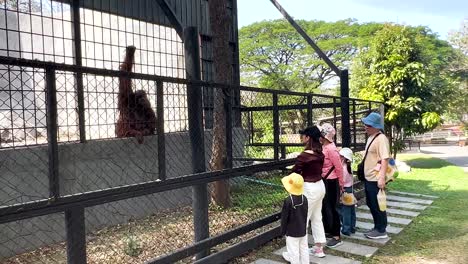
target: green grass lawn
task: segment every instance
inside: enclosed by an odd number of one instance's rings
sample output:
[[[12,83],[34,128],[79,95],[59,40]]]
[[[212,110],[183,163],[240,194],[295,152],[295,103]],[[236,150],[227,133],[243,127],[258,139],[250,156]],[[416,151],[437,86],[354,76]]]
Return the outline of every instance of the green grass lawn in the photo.
[[[402,154],[397,157],[401,160],[405,160],[412,168],[411,173],[401,173],[396,181],[390,184],[389,189],[394,190],[412,192],[439,196],[439,198],[398,235],[393,237],[390,243],[380,249],[376,255],[364,263],[468,263],[468,173],[464,173],[462,169],[442,160],[430,157],[426,155]]]

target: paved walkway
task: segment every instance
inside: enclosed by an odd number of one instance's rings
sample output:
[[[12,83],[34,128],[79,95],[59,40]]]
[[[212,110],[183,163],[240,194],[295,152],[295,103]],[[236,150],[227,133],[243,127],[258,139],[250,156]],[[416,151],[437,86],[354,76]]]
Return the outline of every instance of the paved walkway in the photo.
[[[424,210],[431,205],[436,196],[425,195],[394,191],[387,194],[387,205],[388,221],[389,225],[387,229],[389,235],[389,239],[375,240],[368,239],[364,236],[363,232],[373,227],[372,221],[372,217],[367,206],[363,205],[357,208],[357,226],[358,232],[350,237],[343,236],[344,244],[334,249],[325,248],[326,258],[317,258],[310,255],[310,263],[327,264],[358,264],[362,260],[375,254],[379,248],[385,245],[391,240],[392,236],[399,233],[409,224]],[[285,251],[284,247],[272,253],[269,257],[256,260],[253,264],[268,264],[287,263],[280,254]]]
[[[421,146],[421,153],[425,153],[437,158],[443,159],[447,161],[463,168],[465,172],[468,172],[468,146],[463,147],[455,146],[449,146],[443,145],[445,146]]]

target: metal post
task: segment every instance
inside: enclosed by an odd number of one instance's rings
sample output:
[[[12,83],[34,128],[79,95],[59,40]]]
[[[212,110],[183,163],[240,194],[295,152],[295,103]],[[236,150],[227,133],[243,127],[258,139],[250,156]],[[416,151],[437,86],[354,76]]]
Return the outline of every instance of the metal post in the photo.
[[[349,116],[350,118],[349,103],[349,78],[348,71],[349,70],[345,69],[340,71],[340,79],[341,101],[341,119],[342,127],[341,125],[342,133],[342,147],[350,147],[351,143],[350,125]]]
[[[157,128],[158,150],[158,169],[159,179],[162,181],[166,180],[166,158],[165,141],[164,118],[164,99],[163,101],[164,93],[163,81],[157,81],[156,84],[157,88],[156,95],[157,121]]]
[[[337,124],[337,102],[336,98],[333,98],[333,126],[336,130]],[[336,133],[334,137],[334,142],[336,142]]]
[[[307,98],[307,125],[310,126],[308,127],[313,126],[313,104],[312,95],[308,95]]]
[[[66,234],[67,244],[67,264],[86,264],[86,243],[85,222],[84,207],[80,207],[76,208],[69,209],[65,211]]]
[[[189,132],[191,143],[193,172],[198,173],[206,171],[205,158],[204,130],[203,125],[202,91],[202,87],[195,85],[187,85],[187,97],[189,125]],[[208,191],[207,184],[200,184],[193,187],[193,207],[195,242],[200,241],[209,237],[208,204]],[[198,29],[195,27],[187,27],[184,31],[184,42],[187,79],[191,80],[201,80],[199,41]],[[208,255],[209,248],[195,255],[198,260]]]
[[[356,102],[357,101],[353,100],[353,133],[354,131],[353,135],[354,149],[358,148],[357,147],[357,129],[356,122],[357,124],[356,115]]]
[[[280,147],[281,151],[281,159],[286,159],[286,147],[285,145],[281,145]]]
[[[82,66],[81,36],[80,25],[80,8],[79,4],[80,0],[73,0],[72,4],[73,20],[73,30],[72,30],[74,42],[74,52],[75,64],[78,66]],[[78,109],[78,122],[79,130],[80,142],[84,143],[86,141],[85,118],[84,94],[83,77],[83,73],[76,73],[76,88]]]
[[[56,80],[55,69],[47,66],[45,79],[46,83],[47,105],[47,111],[46,115],[47,125],[48,152],[49,162],[49,198],[53,200],[59,197],[58,166],[58,153],[57,130],[57,109],[56,86]]]
[[[233,107],[234,91],[233,89],[229,89],[226,93],[225,105],[226,117],[226,157],[225,168],[228,169],[233,167],[233,148],[232,144],[233,140]]]
[[[278,99],[278,95],[277,93],[273,93],[273,118],[274,146],[274,160],[278,160],[279,158],[279,148],[280,138],[279,140],[280,132],[280,126],[279,121],[280,123],[279,116]]]

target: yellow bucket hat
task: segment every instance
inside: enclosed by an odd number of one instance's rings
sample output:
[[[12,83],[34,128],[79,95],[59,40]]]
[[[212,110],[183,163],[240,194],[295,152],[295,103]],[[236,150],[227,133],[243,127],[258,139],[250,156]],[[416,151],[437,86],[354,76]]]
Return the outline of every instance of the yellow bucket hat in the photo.
[[[303,194],[303,187],[304,181],[302,176],[296,173],[291,173],[291,174],[282,178],[282,183],[285,188],[290,194],[295,195],[299,195]]]

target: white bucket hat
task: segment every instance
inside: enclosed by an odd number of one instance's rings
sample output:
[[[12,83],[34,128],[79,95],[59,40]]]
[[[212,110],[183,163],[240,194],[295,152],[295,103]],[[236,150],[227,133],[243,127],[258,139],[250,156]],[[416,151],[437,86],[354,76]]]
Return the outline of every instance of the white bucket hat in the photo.
[[[353,151],[349,148],[342,148],[339,152],[339,154],[348,160],[352,162],[353,160]]]

